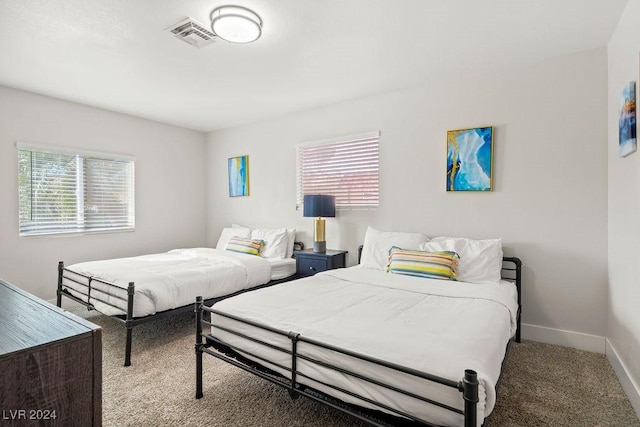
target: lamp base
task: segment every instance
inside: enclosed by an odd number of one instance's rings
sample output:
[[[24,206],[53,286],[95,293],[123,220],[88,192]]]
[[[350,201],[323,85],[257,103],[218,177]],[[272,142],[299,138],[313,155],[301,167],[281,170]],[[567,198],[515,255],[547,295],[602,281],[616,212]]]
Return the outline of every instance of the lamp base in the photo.
[[[325,253],[326,251],[326,241],[314,241],[313,248],[313,252],[316,253]]]

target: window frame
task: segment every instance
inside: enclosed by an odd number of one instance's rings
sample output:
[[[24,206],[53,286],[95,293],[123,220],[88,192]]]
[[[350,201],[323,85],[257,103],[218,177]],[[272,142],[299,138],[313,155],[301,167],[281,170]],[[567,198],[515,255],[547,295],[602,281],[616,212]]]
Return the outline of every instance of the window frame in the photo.
[[[18,167],[17,173],[18,207],[18,231],[21,238],[73,236],[92,234],[129,232],[135,231],[135,157],[128,155],[86,150],[73,148],[16,141],[16,163]],[[76,175],[75,179],[76,199],[76,226],[72,228],[57,227],[53,226],[43,231],[31,230],[23,230],[22,218],[21,209],[21,202],[20,163],[21,150],[33,153],[45,153],[70,156],[76,157]],[[100,226],[94,228],[87,225],[89,215],[85,214],[85,194],[87,190],[87,185],[91,185],[87,180],[85,164],[87,160],[122,162],[129,163],[130,170],[126,182],[122,187],[127,190],[128,201],[126,205],[127,209],[127,224],[123,226],[106,227]],[[33,205],[29,209],[33,215]],[[33,190],[29,188],[31,195],[33,195]]]

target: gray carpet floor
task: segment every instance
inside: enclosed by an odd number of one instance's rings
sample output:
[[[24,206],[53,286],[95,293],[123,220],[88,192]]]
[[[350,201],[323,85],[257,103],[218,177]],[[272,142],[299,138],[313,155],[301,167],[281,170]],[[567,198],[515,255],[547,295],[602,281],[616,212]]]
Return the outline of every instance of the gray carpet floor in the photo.
[[[103,327],[103,425],[108,426],[208,426],[269,427],[292,426],[357,427],[366,424],[307,398],[291,399],[285,390],[210,356],[204,356],[204,398],[194,399],[195,391],[194,321],[190,312],[152,321],[134,328],[132,366],[123,368],[124,346],[124,328],[122,324],[108,317],[78,309],[75,313]],[[512,346],[500,383],[496,407],[489,420],[489,426],[640,426],[640,423],[605,356],[573,349],[527,341]]]

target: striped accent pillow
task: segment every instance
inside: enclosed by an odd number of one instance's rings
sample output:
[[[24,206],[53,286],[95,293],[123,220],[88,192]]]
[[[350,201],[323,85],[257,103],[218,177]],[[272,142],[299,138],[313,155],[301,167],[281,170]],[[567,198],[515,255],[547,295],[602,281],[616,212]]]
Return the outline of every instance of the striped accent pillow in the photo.
[[[262,248],[264,244],[264,240],[252,240],[252,239],[233,236],[229,240],[226,246],[225,245],[225,250],[230,251],[254,255],[259,255]]]
[[[456,252],[451,251],[429,252],[402,249],[394,246],[390,250],[387,272],[426,278],[430,278],[446,280],[456,280],[459,256]]]

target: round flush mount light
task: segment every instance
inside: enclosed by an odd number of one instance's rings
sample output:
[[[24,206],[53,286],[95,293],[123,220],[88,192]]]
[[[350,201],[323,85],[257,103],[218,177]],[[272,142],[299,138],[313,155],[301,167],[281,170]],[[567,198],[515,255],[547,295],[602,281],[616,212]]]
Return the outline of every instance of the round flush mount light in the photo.
[[[256,13],[246,8],[239,6],[222,6],[212,11],[211,16],[211,27],[213,32],[220,38],[229,42],[238,43],[249,43],[255,41],[261,36],[262,20]]]

